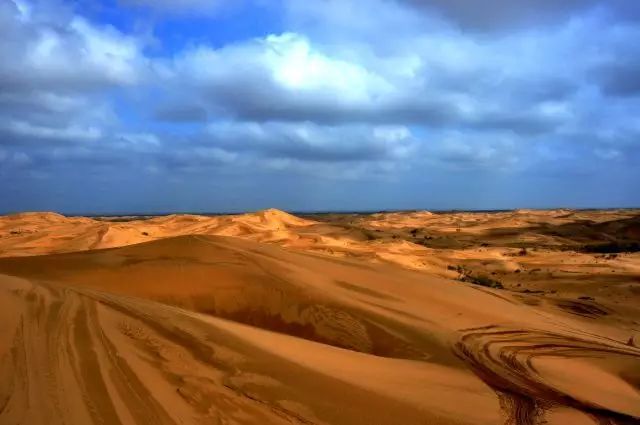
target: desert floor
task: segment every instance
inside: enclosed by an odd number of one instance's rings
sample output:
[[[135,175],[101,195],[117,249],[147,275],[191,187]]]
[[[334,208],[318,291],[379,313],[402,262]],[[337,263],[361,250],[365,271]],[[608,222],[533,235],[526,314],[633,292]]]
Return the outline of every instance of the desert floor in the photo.
[[[404,213],[291,215],[275,209],[248,214],[227,216],[176,215],[153,217],[67,217],[52,213],[25,213],[0,217],[0,424],[499,424],[640,424],[640,210],[575,211],[567,210],[478,213]]]

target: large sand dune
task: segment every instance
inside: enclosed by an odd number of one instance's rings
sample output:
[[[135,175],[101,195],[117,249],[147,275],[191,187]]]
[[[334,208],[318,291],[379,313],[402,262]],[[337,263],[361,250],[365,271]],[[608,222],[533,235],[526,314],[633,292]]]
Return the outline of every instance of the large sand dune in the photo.
[[[603,240],[627,243],[637,237],[637,212],[516,212],[496,214],[448,214],[412,213],[300,218],[275,210],[237,216],[170,216],[124,222],[43,214],[22,214],[0,218],[0,321],[0,424],[117,424],[140,423],[159,424],[544,424],[640,424],[640,261],[636,254],[617,254],[615,258],[584,252],[580,247]],[[501,290],[476,284],[480,271],[503,283]]]

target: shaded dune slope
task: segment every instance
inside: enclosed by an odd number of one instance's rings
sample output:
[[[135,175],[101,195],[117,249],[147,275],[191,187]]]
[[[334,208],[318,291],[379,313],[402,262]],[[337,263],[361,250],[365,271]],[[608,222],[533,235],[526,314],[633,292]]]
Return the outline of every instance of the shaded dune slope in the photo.
[[[125,247],[64,254],[0,259],[0,423],[197,423],[406,424],[585,423],[618,424],[638,423],[640,416],[640,349],[625,343],[624,335],[615,326],[555,310],[542,311],[522,303],[513,295],[395,267],[292,251],[237,238],[198,235],[174,237]]]

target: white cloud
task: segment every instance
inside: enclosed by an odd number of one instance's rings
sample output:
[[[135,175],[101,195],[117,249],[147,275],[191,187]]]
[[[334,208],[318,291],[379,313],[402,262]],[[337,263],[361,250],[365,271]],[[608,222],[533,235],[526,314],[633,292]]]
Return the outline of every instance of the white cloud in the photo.
[[[617,59],[635,57],[627,46],[639,31],[628,23],[612,25],[598,14],[576,15],[567,25],[520,29],[513,32],[484,33],[462,31],[429,11],[419,15],[407,1],[371,0],[363,4],[352,0],[284,0],[283,32],[228,41],[180,38],[192,34],[175,25],[171,40],[160,30],[154,57],[146,57],[142,39],[107,25],[95,23],[69,8],[61,12],[22,0],[0,3],[0,51],[7,60],[0,62],[0,143],[7,158],[24,149],[34,166],[59,161],[105,165],[142,163],[148,169],[235,169],[248,173],[263,169],[354,178],[395,172],[412,167],[421,171],[426,164],[451,169],[519,170],[535,160],[558,159],[577,162],[586,157],[623,158],[637,152],[638,128],[632,129],[638,104],[631,86],[615,84],[608,91],[625,91],[625,99],[611,99],[600,81],[603,72],[615,83],[635,68]],[[148,7],[167,12],[219,11],[219,2],[188,0],[184,2],[123,0],[123,4]]]
[[[551,132],[574,116],[570,97],[580,90],[580,82],[588,73],[588,60],[580,58],[568,64],[564,60],[575,48],[576,41],[591,36],[593,22],[587,20],[568,28],[548,33],[519,33],[512,36],[479,40],[469,35],[448,31],[405,34],[399,40],[389,35],[396,43],[412,47],[392,53],[375,52],[349,39],[339,46],[315,41],[304,35],[289,32],[235,42],[216,49],[203,44],[192,47],[156,67],[162,71],[161,80],[170,95],[159,102],[157,115],[186,122],[191,114],[195,122],[213,116],[250,121],[310,121],[332,125],[353,122],[380,124],[512,129],[524,133]],[[599,41],[604,48],[606,41]]]
[[[346,100],[358,102],[369,101],[378,96],[385,96],[393,90],[390,84],[378,75],[370,72],[357,63],[352,63],[327,56],[314,49],[305,37],[292,33],[286,33],[281,35],[269,35],[263,42],[262,60],[275,79],[283,88],[293,91],[310,91],[319,94],[325,91],[332,95],[339,95]]]
[[[101,129],[94,127],[81,127],[73,125],[66,127],[58,128],[33,125],[27,122],[21,121],[12,121],[0,126],[0,129],[3,129],[13,134],[24,138],[41,139],[65,141],[94,141],[99,139],[102,135]]]
[[[97,26],[78,16],[74,16],[65,22],[64,16],[31,17],[29,13],[12,14],[10,10],[1,9],[2,20],[10,20],[11,24],[0,28],[0,48],[4,59],[0,66],[0,84],[15,90],[36,88],[58,92],[76,92],[116,85],[127,85],[137,83],[145,68],[145,62],[139,41],[133,37],[125,35],[109,26]]]
[[[143,57],[141,41],[109,26],[95,24],[77,15],[63,3],[29,2],[21,0],[4,2],[0,8],[0,51],[3,59],[0,63],[0,144],[13,146],[27,144],[34,146],[41,141],[65,144],[94,142],[104,137],[116,120],[106,90],[130,88],[140,83],[141,77],[147,70],[147,60]]]
[[[117,139],[127,144],[142,146],[156,146],[160,145],[160,141],[158,137],[154,134],[150,133],[124,133],[116,136]]]
[[[313,104],[323,109],[356,107],[360,108],[392,95],[395,89],[384,77],[356,63],[332,57],[320,51],[305,37],[298,34],[286,33],[229,45],[217,50],[203,45],[190,50],[175,58],[171,75],[173,86],[186,83],[198,92],[204,93],[208,101],[218,108],[248,108],[260,113],[272,105],[275,109],[302,102],[302,106]],[[231,110],[230,113],[243,113],[238,110]]]

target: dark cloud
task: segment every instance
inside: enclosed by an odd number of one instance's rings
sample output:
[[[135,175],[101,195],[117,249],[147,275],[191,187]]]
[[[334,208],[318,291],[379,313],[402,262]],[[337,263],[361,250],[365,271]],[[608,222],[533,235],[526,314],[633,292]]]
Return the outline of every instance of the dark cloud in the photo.
[[[620,58],[619,62],[607,65],[602,67],[596,71],[596,78],[605,94],[612,96],[632,97],[640,95],[640,60],[636,57],[631,58]]]
[[[640,19],[640,6],[636,1],[622,0],[565,0],[561,1],[553,0],[495,0],[490,3],[464,0],[404,0],[407,4],[430,13],[440,14],[445,18],[454,22],[462,28],[476,31],[492,31],[510,29],[526,26],[531,27],[538,27],[550,24],[556,24],[570,19],[580,14],[597,8],[603,13],[608,13],[619,19]]]
[[[335,126],[324,126],[308,123],[227,123],[211,125],[201,140],[207,145],[223,149],[228,152],[246,153],[250,152],[256,155],[269,158],[287,158],[305,161],[333,162],[350,161],[391,161],[405,158],[415,147],[417,140],[405,126],[381,126],[371,127],[359,125]]]

